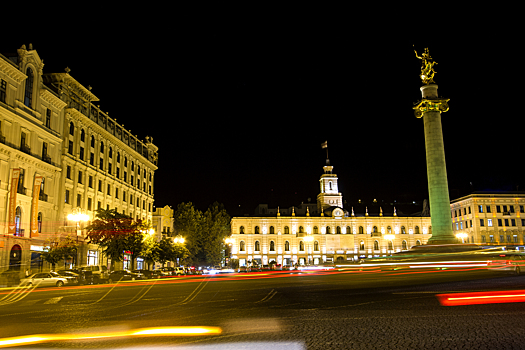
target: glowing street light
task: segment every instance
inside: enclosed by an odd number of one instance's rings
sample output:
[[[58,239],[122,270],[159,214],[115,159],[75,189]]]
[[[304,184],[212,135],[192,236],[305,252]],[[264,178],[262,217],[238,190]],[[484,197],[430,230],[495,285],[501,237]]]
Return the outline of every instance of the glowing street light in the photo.
[[[395,239],[395,235],[393,234],[388,234],[383,236],[384,238],[385,239],[389,241],[392,245],[392,253],[394,249],[393,240]]]
[[[174,238],[174,243],[178,243],[183,244],[185,241],[186,240],[182,237],[179,236]]]
[[[462,243],[464,243],[464,239],[468,237],[469,236],[465,233],[457,233],[456,236],[457,238],[462,240]]]

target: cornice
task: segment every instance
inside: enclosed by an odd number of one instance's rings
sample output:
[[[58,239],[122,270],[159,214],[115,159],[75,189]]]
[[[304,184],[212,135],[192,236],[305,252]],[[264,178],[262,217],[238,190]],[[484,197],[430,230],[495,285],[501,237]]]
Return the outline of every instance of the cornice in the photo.
[[[6,62],[4,59],[0,59],[0,71],[2,72],[20,84],[21,83],[27,78],[27,76],[16,68],[9,63],[11,62]]]
[[[32,165],[37,169],[41,169],[48,172],[52,173],[55,171],[62,171],[60,166],[47,163],[31,155],[29,155],[18,150],[2,144],[0,144],[0,153],[6,155],[10,158],[13,158],[22,162]]]
[[[67,117],[67,113],[70,113],[72,117],[78,120],[89,129],[89,128],[95,132],[102,135],[107,139],[112,142],[116,145],[121,149],[125,150],[129,154],[133,154],[135,158],[139,159],[139,155],[142,163],[147,164],[154,172],[159,168],[148,159],[143,156],[142,154],[135,150],[102,127],[86,116],[77,110],[73,108],[66,108],[66,119]]]
[[[46,88],[42,88],[41,90],[40,88],[40,97],[45,101],[49,103],[58,109],[58,110],[62,110],[67,104],[67,103],[63,101],[48,90]]]
[[[86,88],[75,79],[68,73],[46,73],[45,76],[50,77],[55,81],[63,83],[74,88],[87,100],[92,102],[95,101],[99,101],[98,97],[95,96],[90,90]]]

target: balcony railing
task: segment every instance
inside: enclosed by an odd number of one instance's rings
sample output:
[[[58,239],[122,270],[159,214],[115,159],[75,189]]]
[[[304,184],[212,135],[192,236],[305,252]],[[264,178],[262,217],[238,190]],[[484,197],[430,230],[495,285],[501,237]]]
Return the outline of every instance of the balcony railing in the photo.
[[[25,187],[19,186],[17,189],[17,193],[21,194],[26,195],[27,189]]]
[[[20,149],[21,151],[30,155],[31,155],[31,150],[29,146],[25,144],[22,144],[20,147]]]
[[[47,203],[48,199],[48,195],[44,193],[40,192],[39,195],[39,200],[44,201],[46,201]]]

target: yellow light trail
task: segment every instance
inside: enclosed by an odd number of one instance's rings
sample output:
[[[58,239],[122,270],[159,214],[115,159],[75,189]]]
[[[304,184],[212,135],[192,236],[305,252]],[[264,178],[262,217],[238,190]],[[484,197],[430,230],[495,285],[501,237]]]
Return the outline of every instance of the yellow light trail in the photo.
[[[118,337],[147,336],[196,336],[217,335],[222,333],[222,329],[218,327],[160,327],[158,328],[143,328],[139,329],[115,332],[81,334],[40,334],[17,337],[6,338],[0,339],[0,348],[47,342],[56,341],[91,339],[111,338]]]

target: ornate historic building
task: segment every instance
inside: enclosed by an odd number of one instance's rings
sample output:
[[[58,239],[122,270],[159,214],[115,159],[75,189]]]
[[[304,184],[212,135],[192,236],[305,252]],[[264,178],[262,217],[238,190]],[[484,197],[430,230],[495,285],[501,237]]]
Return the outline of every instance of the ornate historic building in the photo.
[[[320,179],[320,192],[317,198],[317,205],[303,204],[299,207],[293,207],[289,210],[269,209],[264,205],[259,206],[257,215],[250,217],[232,217],[231,227],[233,240],[231,252],[233,258],[239,259],[240,266],[247,265],[251,260],[264,265],[274,261],[282,265],[305,264],[318,264],[326,262],[350,262],[364,257],[383,256],[407,249],[414,245],[425,244],[431,235],[430,216],[407,216],[397,215],[395,206],[392,213],[384,214],[382,208],[378,206],[379,210],[369,213],[367,207],[363,213],[355,213],[352,207],[349,211],[343,208],[342,194],[338,190],[337,175],[333,173],[333,167],[327,164]]]
[[[0,54],[0,270],[12,268],[25,269],[38,268],[42,265],[38,254],[43,248],[43,242],[59,229],[57,210],[61,200],[61,169],[62,136],[65,102],[61,100],[57,94],[44,84],[43,71],[43,63],[37,52],[30,45],[28,49],[23,45],[16,53],[5,56]]]
[[[94,218],[96,208],[113,209],[137,219],[152,221],[154,188],[154,174],[157,169],[158,149],[149,136],[142,142],[93,103],[99,100],[91,91],[91,87],[85,87],[71,76],[69,72],[44,74],[42,61],[30,45],[29,50],[23,45],[15,55],[0,56],[0,211],[1,221],[0,256],[1,270],[11,268],[25,269],[31,265],[39,266],[38,252],[44,249],[43,242],[46,238],[69,235],[77,238],[79,242],[84,242],[83,224],[68,218],[69,214],[82,213]],[[78,265],[91,264],[101,264],[101,254],[96,246],[83,244],[72,262]]]
[[[515,192],[489,193],[485,192],[475,192],[467,196],[451,201],[451,215],[453,223],[452,226],[455,234],[462,234],[461,240],[467,243],[475,243],[491,245],[505,245],[509,246],[525,244],[525,193]]]

